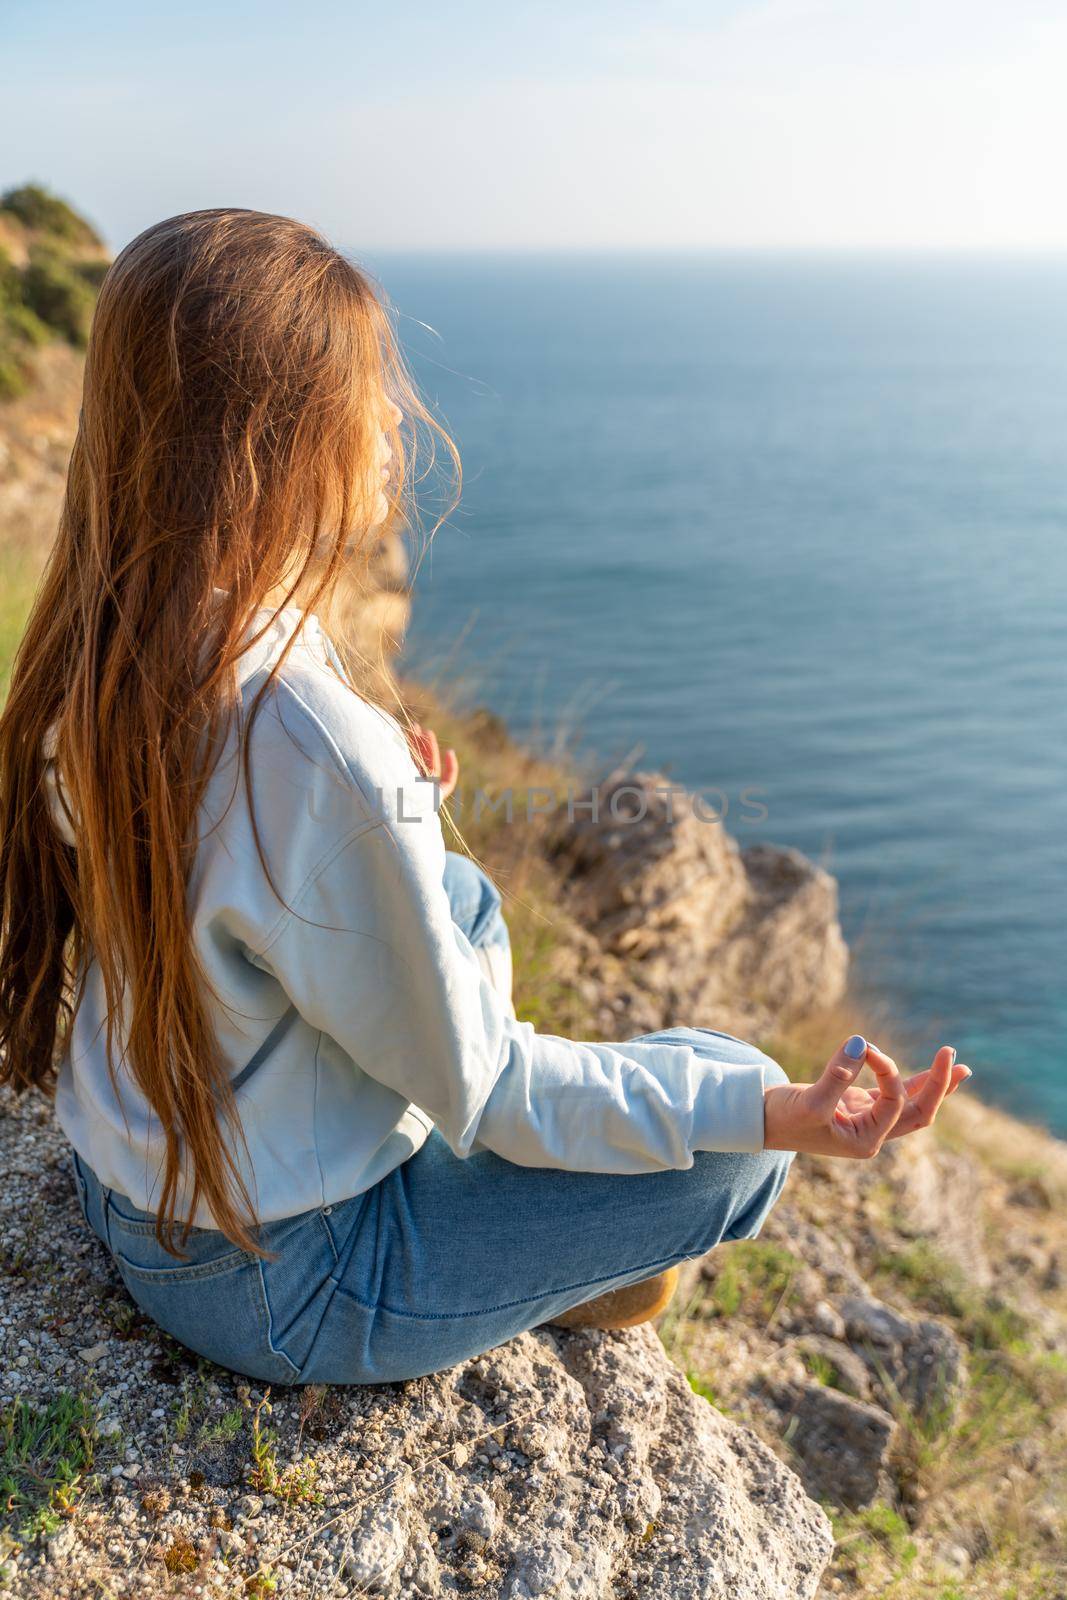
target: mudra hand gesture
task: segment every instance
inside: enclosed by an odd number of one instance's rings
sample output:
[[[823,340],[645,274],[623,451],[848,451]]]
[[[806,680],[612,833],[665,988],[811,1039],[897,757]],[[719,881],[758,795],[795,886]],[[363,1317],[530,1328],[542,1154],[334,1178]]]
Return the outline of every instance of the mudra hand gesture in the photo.
[[[931,1126],[946,1096],[972,1075],[969,1067],[956,1063],[954,1048],[941,1046],[928,1069],[904,1080],[895,1062],[860,1035],[852,1035],[831,1058],[819,1079],[811,1084],[774,1085],[764,1092],[765,1147],[864,1160],[876,1155],[885,1141]],[[873,1091],[854,1082],[864,1064],[870,1065],[876,1080]]]

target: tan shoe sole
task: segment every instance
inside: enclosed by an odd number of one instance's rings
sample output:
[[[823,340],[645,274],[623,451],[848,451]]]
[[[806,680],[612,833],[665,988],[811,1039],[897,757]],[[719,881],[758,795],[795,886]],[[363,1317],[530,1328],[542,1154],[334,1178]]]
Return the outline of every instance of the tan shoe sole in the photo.
[[[552,1319],[554,1325],[566,1328],[620,1329],[651,1321],[665,1310],[676,1290],[679,1278],[679,1268],[673,1267],[648,1279],[603,1294],[569,1309]]]

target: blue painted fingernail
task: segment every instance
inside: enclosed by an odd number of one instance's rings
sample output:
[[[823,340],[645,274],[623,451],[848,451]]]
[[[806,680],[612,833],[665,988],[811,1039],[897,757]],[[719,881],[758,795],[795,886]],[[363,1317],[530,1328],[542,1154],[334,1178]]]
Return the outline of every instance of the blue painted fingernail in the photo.
[[[854,1060],[860,1060],[865,1056],[867,1049],[867,1043],[863,1036],[857,1034],[850,1037],[843,1047],[845,1055]]]
[[[955,1064],[957,1057],[957,1052],[955,1047],[950,1047],[950,1066]]]

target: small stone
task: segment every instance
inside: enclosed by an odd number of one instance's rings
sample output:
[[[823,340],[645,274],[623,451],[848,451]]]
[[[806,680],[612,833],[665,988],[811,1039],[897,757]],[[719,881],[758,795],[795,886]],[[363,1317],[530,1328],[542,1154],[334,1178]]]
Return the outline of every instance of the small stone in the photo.
[[[817,1301],[811,1312],[811,1323],[814,1330],[824,1336],[841,1340],[845,1337],[845,1323],[843,1317],[826,1299]]]
[[[100,1361],[108,1352],[109,1346],[105,1340],[92,1346],[79,1349],[77,1353],[80,1359],[87,1364],[92,1365]]]
[[[70,1523],[58,1531],[47,1540],[47,1557],[51,1561],[63,1558],[71,1552],[76,1542],[77,1537],[75,1528]]]
[[[407,1542],[407,1523],[387,1505],[379,1511],[372,1508],[371,1514],[365,1517],[362,1525],[346,1549],[343,1564],[344,1573],[357,1589],[372,1590],[400,1565]]]
[[[971,1565],[971,1556],[969,1551],[962,1545],[954,1543],[941,1546],[938,1551],[939,1560],[956,1575],[963,1576],[969,1572]]]

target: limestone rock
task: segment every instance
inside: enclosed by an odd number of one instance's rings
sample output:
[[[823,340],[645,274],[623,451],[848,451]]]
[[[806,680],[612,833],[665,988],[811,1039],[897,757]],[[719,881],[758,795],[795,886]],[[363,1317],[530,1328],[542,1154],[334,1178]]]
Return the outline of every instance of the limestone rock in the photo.
[[[871,1380],[867,1364],[844,1340],[817,1333],[800,1335],[796,1342],[796,1350],[809,1361],[826,1364],[831,1371],[829,1386],[854,1398],[866,1401],[871,1399]]]
[[[702,801],[655,773],[618,771],[597,788],[595,809],[561,822],[551,841],[551,850],[567,874],[574,912],[609,952],[627,959],[634,974],[659,1001],[659,1022],[709,1018],[733,1031],[760,1032],[837,1001],[843,992],[848,958],[838,919],[836,882],[797,851],[762,845],[742,850]]]
[[[982,1216],[983,1186],[987,1181],[980,1166],[965,1153],[946,1149],[926,1139],[890,1141],[879,1157],[880,1176],[894,1187],[899,1227],[910,1237],[929,1239],[940,1254],[955,1262],[966,1274],[968,1282],[976,1288],[990,1288],[994,1275],[983,1233]]]
[[[745,920],[731,944],[739,991],[752,996],[778,1023],[786,1023],[809,1012],[835,1004],[844,994],[849,956],[839,923],[836,880],[797,850],[761,844],[742,851],[742,861],[748,878],[749,894]]]
[[[818,1383],[778,1384],[764,1379],[765,1392],[785,1428],[808,1492],[844,1509],[858,1509],[892,1494],[889,1461],[898,1426],[883,1408]]]
[[[161,1549],[223,1550],[225,1561],[203,1572],[204,1600],[230,1595],[284,1564],[286,1593],[296,1600],[334,1600],[355,1593],[395,1600],[475,1591],[490,1600],[601,1600],[608,1594],[654,1600],[812,1600],[832,1550],[831,1526],[793,1471],[753,1434],[695,1395],[649,1325],[616,1333],[540,1328],[445,1372],[406,1384],[271,1392],[268,1437],[275,1483],[292,1487],[267,1493],[255,1467],[253,1428],[262,1388],[187,1356],[145,1321],[130,1328],[125,1291],[110,1258],[83,1226],[70,1177],[68,1151],[43,1098],[0,1095],[0,1166],[8,1177],[2,1248],[20,1250],[18,1273],[0,1277],[0,1395],[40,1405],[55,1391],[44,1358],[63,1362],[72,1386],[100,1376],[105,1363],[87,1369],[77,1353],[107,1343],[106,1401],[94,1402],[94,1470],[116,1489],[87,1498],[70,1537],[49,1545],[48,1558],[19,1572],[23,1600],[85,1599],[104,1591],[122,1600],[171,1592]],[[124,1480],[132,1439],[138,1455],[136,1487]]]
[[[910,1318],[873,1297],[847,1296],[837,1306],[845,1323],[847,1340],[869,1365],[875,1390],[883,1395],[889,1405],[898,1397],[922,1416],[951,1414],[966,1382],[966,1363],[962,1344],[945,1323],[928,1318]]]
[[[746,898],[747,884],[739,847],[718,822],[702,816],[688,796],[659,774],[639,772],[613,774],[597,788],[595,811],[577,814],[560,836],[559,847],[584,889],[600,940],[617,951],[645,958],[658,949],[668,935],[705,941],[719,939],[739,920]]]

